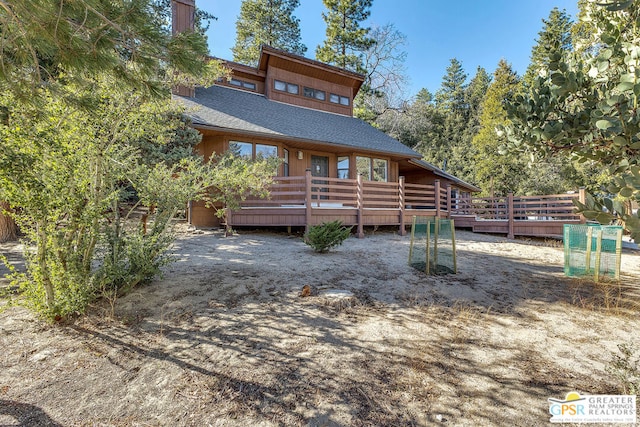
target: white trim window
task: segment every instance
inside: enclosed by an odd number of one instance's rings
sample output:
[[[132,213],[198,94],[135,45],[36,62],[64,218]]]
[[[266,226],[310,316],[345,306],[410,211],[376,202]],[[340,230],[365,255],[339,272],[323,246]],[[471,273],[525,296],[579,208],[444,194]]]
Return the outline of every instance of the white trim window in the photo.
[[[299,92],[299,86],[295,84],[290,83],[278,80],[274,80],[274,89],[278,91],[286,92],[290,94],[295,94],[296,96]]]
[[[350,106],[350,98],[332,93],[331,93],[329,97],[329,101],[332,103],[339,104],[346,106]]]

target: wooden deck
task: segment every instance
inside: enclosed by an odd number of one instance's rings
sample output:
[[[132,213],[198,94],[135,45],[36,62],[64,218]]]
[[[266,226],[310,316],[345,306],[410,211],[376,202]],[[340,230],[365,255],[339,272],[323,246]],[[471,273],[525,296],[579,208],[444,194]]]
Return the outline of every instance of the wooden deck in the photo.
[[[359,237],[364,237],[364,226],[398,226],[400,233],[404,235],[414,215],[455,219],[456,227],[470,228],[475,232],[506,234],[510,238],[517,236],[561,236],[563,224],[585,222],[582,217],[573,213],[573,198],[584,197],[584,192],[558,195],[491,198],[474,198],[467,195],[452,197],[452,187],[442,188],[437,180],[433,185],[406,184],[402,176],[398,183],[374,182],[357,179],[317,178],[308,173],[304,176],[275,178],[270,199],[248,199],[241,203],[241,210],[227,211],[226,224],[232,227],[246,226],[269,227],[307,227],[329,221],[340,220],[346,225],[355,226]]]

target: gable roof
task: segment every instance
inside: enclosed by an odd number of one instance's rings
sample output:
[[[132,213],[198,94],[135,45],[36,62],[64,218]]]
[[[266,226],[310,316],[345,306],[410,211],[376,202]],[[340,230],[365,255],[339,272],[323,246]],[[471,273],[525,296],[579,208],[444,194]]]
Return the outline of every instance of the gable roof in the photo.
[[[421,158],[420,154],[360,119],[292,105],[270,100],[262,95],[215,85],[208,88],[196,88],[194,98],[175,96],[186,107],[195,127],[206,127],[253,133],[267,137],[281,137],[309,142],[322,143],[339,147],[366,150],[412,158]]]

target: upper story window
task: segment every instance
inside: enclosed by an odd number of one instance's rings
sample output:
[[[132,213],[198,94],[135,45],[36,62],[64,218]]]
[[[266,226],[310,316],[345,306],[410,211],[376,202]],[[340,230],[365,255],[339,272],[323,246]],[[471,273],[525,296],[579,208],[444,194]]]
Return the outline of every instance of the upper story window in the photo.
[[[248,89],[252,90],[256,90],[256,84],[251,82],[248,82],[232,78],[229,82],[231,85]]]
[[[312,98],[323,101],[326,99],[326,94],[325,92],[320,90],[307,87],[304,87],[303,95],[306,97]]]
[[[298,85],[282,81],[276,80],[274,80],[274,88],[279,91],[283,91],[292,94],[298,94],[299,92],[299,87]]]
[[[329,101],[333,103],[349,106],[351,100],[347,97],[331,93],[329,97]]]

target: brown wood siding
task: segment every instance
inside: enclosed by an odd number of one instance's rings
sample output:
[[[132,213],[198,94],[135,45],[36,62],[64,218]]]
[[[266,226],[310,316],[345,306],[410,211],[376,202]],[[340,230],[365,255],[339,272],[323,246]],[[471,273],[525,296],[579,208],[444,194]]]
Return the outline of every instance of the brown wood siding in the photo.
[[[270,66],[267,72],[265,95],[270,99],[289,104],[350,116],[352,116],[353,111],[352,106],[353,100],[351,87],[341,85],[337,83],[299,74],[283,69]],[[280,91],[274,90],[274,80],[278,80],[299,85],[299,95],[293,95]],[[303,87],[308,87],[326,92],[325,93],[326,99],[322,101],[303,96]],[[331,93],[343,96],[348,97],[351,105],[347,106],[329,102],[329,97]]]
[[[228,143],[225,148],[225,138],[221,135],[203,134],[202,140],[196,147],[197,153],[203,156],[207,160],[215,153],[219,154],[223,152],[228,147]]]
[[[342,156],[348,156],[350,168],[349,178],[353,179],[357,178],[356,163],[356,157],[361,156],[373,159],[383,159],[388,161],[388,182],[398,182],[399,167],[397,162],[388,157],[376,153],[358,152],[345,152],[343,148],[333,152],[317,149],[309,149],[301,147],[310,145],[306,143],[292,143],[250,136],[229,134],[213,130],[201,129],[203,140],[196,148],[199,153],[208,159],[214,152],[220,154],[228,149],[230,141],[236,141],[257,144],[273,145],[278,147],[278,157],[284,158],[284,149],[289,150],[289,176],[304,176],[306,170],[311,168],[311,156],[318,156],[329,157],[329,177],[337,178],[337,157]],[[279,169],[278,176],[282,176],[284,168]],[[302,159],[298,159],[298,152],[302,152]]]
[[[398,182],[399,180],[399,166],[397,161],[390,161],[389,166],[389,177],[388,181],[391,182]]]
[[[270,68],[276,68],[288,71],[295,74],[306,76],[324,81],[335,83],[342,86],[352,87],[354,84],[354,76],[346,75],[340,71],[329,70],[320,63],[313,65],[291,58],[284,58],[277,55],[270,55],[268,66]]]

